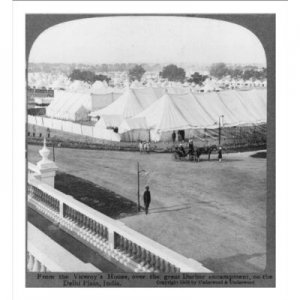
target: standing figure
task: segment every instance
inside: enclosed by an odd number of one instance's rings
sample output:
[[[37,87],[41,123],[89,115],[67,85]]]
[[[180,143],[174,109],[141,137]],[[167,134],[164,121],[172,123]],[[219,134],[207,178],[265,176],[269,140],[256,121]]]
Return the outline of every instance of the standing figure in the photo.
[[[174,144],[176,140],[176,134],[174,130],[172,134],[172,138],[173,144]]]
[[[194,148],[193,141],[191,138],[189,141],[189,154],[190,156],[194,155]]]
[[[142,153],[143,149],[143,144],[141,140],[139,143],[139,147],[140,155]]]
[[[208,160],[210,160],[211,152],[212,154],[213,149],[210,145],[207,149],[208,156]]]
[[[218,159],[220,163],[222,160],[222,147],[220,146],[218,150]]]
[[[144,198],[145,213],[147,216],[149,207],[151,200],[151,195],[149,190],[149,186],[147,186],[145,187]]]
[[[146,142],[145,146],[147,154],[151,153],[150,152],[150,142]]]

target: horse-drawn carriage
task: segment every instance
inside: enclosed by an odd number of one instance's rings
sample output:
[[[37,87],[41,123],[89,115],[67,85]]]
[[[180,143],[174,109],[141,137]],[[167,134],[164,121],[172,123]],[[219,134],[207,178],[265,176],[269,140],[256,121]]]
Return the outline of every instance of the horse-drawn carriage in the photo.
[[[208,160],[210,160],[211,153],[212,154],[215,150],[217,153],[218,149],[219,148],[215,145],[208,146],[204,147],[196,147],[195,149],[191,148],[186,148],[181,145],[182,146],[177,146],[175,147],[173,155],[174,155],[174,159],[177,160],[192,161],[199,162],[202,155],[208,155]]]

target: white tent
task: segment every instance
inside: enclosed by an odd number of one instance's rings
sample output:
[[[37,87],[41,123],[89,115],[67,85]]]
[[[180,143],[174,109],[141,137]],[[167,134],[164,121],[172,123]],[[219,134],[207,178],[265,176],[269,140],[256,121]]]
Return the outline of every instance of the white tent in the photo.
[[[161,132],[179,129],[185,129],[193,127],[184,117],[178,109],[172,100],[169,94],[165,94],[158,100],[145,110],[136,116],[136,118],[145,118],[149,129],[154,129]]]
[[[143,110],[143,108],[140,102],[135,95],[132,90],[128,88],[118,99],[111,104],[104,108],[96,111],[90,114],[92,116],[114,115],[122,116],[124,118],[129,118],[134,116],[139,113]]]
[[[108,87],[108,85],[106,81],[96,81],[92,84],[91,89],[93,91],[102,90],[106,90]]]
[[[119,134],[114,132],[113,130],[109,129],[105,129],[97,127],[95,127],[93,131],[94,133],[94,137],[105,140],[111,141],[120,142],[120,136]]]
[[[148,128],[145,118],[130,118],[132,119],[127,119],[122,122],[119,127],[119,133],[121,136],[121,140],[124,141],[145,141],[149,140],[150,135],[150,131]]]
[[[90,89],[90,85],[88,83],[78,80],[73,81],[68,87],[68,91],[69,90],[73,92],[87,92],[88,89]]]
[[[262,90],[238,91],[230,90],[226,91],[197,94],[191,94],[174,95],[166,94],[142,112],[135,116],[132,120],[144,118],[146,122],[147,129],[151,130],[151,140],[171,140],[171,131],[186,130],[186,136],[190,136],[190,133],[196,134],[198,130],[203,131],[203,129],[214,129],[218,128],[220,120],[221,126],[227,127],[256,125],[266,122],[266,92]],[[126,130],[133,130],[128,124],[122,123],[122,132]],[[138,130],[137,125],[134,130]],[[143,125],[140,130],[144,130]]]
[[[136,97],[139,101],[143,109],[143,110],[150,106],[152,104],[164,94],[164,89],[162,88],[146,87],[144,88],[136,89],[132,89],[132,91]]]
[[[121,93],[111,92],[107,92],[103,93],[91,93],[91,111],[92,111],[91,115],[94,116],[93,113],[93,112],[104,108],[111,104],[116,100],[122,95]]]
[[[122,116],[118,115],[103,115],[99,121],[95,124],[95,129],[97,126],[97,128],[101,129],[106,129],[119,128],[119,127],[124,119],[123,118]]]
[[[61,91],[56,91],[55,96],[53,100],[50,105],[46,109],[46,114],[48,117],[66,120],[75,121],[80,121],[90,119],[88,115],[91,110],[91,98],[89,94],[85,93],[76,93]]]

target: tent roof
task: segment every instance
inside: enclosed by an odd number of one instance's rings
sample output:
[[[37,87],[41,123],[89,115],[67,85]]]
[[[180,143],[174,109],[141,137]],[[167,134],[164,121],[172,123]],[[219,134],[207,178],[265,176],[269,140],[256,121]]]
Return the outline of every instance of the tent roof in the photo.
[[[122,122],[124,119],[122,116],[118,115],[103,115],[99,121],[94,125],[97,127],[105,127],[105,128],[109,127],[116,128],[114,127],[119,127]]]
[[[87,111],[90,111],[91,107],[91,98],[90,94],[86,93],[80,93],[61,91],[57,91],[53,100],[50,104],[46,109],[47,116],[56,118],[67,119],[74,119],[75,114],[78,110],[83,108]]]
[[[129,118],[134,116],[141,112],[143,108],[140,102],[135,95],[131,89],[127,89],[118,99],[111,104],[104,108],[93,113],[93,115],[101,115],[99,116],[108,115],[119,115],[125,118]]]
[[[147,123],[145,118],[144,117],[142,118],[136,118],[126,119],[120,124],[119,129],[119,133],[121,134],[131,130],[147,130],[148,128]]]
[[[154,128],[158,131],[167,131],[181,129],[188,129],[194,126],[188,122],[184,117],[182,113],[175,104],[169,94],[164,94],[160,99],[155,102],[145,110],[141,113],[136,116],[136,118],[145,118],[147,123],[148,128]]]

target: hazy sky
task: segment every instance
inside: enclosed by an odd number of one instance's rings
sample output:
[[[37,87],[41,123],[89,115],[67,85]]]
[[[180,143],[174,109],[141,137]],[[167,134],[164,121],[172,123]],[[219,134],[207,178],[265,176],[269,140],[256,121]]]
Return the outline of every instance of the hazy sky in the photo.
[[[115,17],[95,18],[79,20],[63,23],[50,28],[42,33],[35,42],[31,50],[29,62],[66,63],[143,63],[192,63],[209,64],[214,62],[237,63],[258,63],[265,64],[265,56],[263,48],[257,37],[245,28],[231,23],[216,20],[176,17],[151,17],[140,16],[136,17]]]

